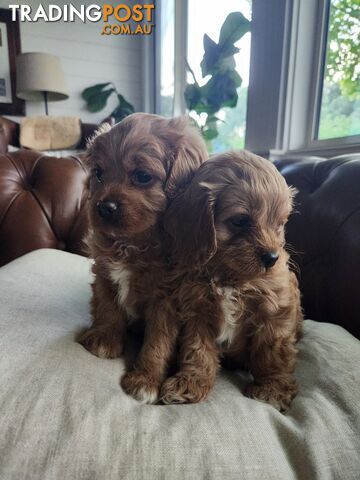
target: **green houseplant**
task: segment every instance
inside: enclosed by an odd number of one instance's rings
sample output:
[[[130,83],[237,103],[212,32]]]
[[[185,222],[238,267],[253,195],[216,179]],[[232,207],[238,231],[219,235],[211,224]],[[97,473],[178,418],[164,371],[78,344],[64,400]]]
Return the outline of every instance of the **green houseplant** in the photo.
[[[242,80],[235,68],[235,62],[234,55],[240,51],[234,44],[250,30],[251,23],[239,12],[233,12],[228,15],[221,28],[218,44],[214,41],[206,34],[203,36],[204,53],[201,65],[202,77],[210,76],[209,80],[201,87],[189,65],[187,66],[193,78],[194,82],[187,85],[184,94],[187,107],[190,112],[193,111],[197,114],[206,113],[206,118],[205,123],[200,126],[204,139],[210,141],[218,135],[218,130],[217,125],[220,120],[215,114],[224,107],[228,107],[233,108],[237,105],[238,97],[237,89],[241,86]]]
[[[85,100],[88,110],[93,113],[101,111],[106,106],[108,98],[113,94],[117,95],[118,103],[116,108],[111,112],[110,116],[114,117],[116,122],[118,122],[135,111],[133,105],[128,102],[117,90],[114,84],[109,82],[105,83],[97,84],[83,90],[81,96]]]

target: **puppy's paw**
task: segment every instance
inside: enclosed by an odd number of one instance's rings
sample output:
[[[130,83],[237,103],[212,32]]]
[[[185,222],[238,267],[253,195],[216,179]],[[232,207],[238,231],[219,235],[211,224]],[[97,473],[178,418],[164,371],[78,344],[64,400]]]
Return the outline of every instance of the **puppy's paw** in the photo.
[[[209,379],[193,374],[182,372],[180,372],[175,375],[167,379],[163,384],[161,388],[160,397],[161,401],[166,404],[198,403],[206,398],[212,387],[212,383]]]
[[[113,330],[109,331],[104,331],[94,328],[89,328],[81,333],[78,338],[77,341],[87,349],[91,353],[100,358],[111,359],[121,357],[123,350],[123,339],[117,334]]]
[[[298,391],[298,386],[295,380],[291,379],[285,382],[274,380],[269,380],[265,383],[261,384],[257,384],[253,383],[248,386],[245,392],[245,395],[250,398],[266,402],[272,405],[281,412],[285,412],[289,407],[293,399],[296,395]]]
[[[122,377],[121,381],[121,385],[125,393],[126,393],[142,403],[150,404],[154,404],[158,401],[159,391],[159,385],[153,377],[146,372],[139,370],[134,370],[127,373]]]

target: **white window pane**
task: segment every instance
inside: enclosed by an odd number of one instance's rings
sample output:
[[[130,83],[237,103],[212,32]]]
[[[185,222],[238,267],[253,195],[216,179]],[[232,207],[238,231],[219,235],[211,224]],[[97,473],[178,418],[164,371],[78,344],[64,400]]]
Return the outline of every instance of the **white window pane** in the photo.
[[[328,33],[326,59],[318,133],[319,140],[356,135],[360,135],[360,5],[358,1],[348,0],[331,0]]]
[[[171,116],[173,112],[174,86],[174,40],[175,36],[174,25],[174,17],[175,13],[174,8],[174,0],[161,1],[161,21],[160,30],[161,34],[160,65],[160,114],[167,116]]]
[[[204,53],[203,44],[203,37],[205,33],[209,35],[213,41],[218,42],[221,27],[229,13],[240,11],[247,19],[251,20],[251,0],[228,0],[221,2],[217,0],[188,0],[188,36],[187,40],[188,46],[187,60],[200,86],[206,83],[209,77],[202,78],[200,64]],[[242,78],[242,84],[238,91],[238,102],[236,108],[224,108],[215,115],[224,121],[218,123],[219,136],[211,141],[211,151],[215,152],[227,149],[234,149],[243,148],[245,139],[247,90],[249,81],[250,47],[251,36],[248,32],[235,44],[241,51],[235,55],[236,69]],[[194,115],[200,123],[205,120],[205,113],[201,117]],[[188,83],[193,83],[190,72],[187,79]]]

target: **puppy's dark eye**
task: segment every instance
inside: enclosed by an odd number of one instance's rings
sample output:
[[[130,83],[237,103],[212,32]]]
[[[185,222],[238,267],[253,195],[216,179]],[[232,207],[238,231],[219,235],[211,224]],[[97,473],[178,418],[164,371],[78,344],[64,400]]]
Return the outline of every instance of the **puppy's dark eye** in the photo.
[[[234,229],[239,230],[249,228],[251,225],[251,220],[249,216],[245,215],[239,215],[229,219],[228,222],[229,226],[233,228]]]
[[[151,182],[153,178],[150,174],[144,171],[140,171],[140,170],[135,172],[133,177],[135,185],[136,184],[143,184],[141,185],[147,184]]]
[[[97,166],[93,169],[93,174],[97,181],[101,183],[102,181],[102,176],[103,172],[101,168]]]

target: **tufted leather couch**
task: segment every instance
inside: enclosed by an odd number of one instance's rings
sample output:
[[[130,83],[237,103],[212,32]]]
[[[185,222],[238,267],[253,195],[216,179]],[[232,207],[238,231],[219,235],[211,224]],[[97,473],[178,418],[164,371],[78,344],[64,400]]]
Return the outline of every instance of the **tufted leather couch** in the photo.
[[[326,160],[316,157],[286,159],[275,162],[279,170],[290,184],[297,188],[296,211],[289,221],[287,239],[295,252],[292,256],[299,267],[299,277],[306,317],[316,320],[340,324],[360,339],[360,153]],[[0,155],[0,266],[21,255],[37,248],[47,247],[60,249],[75,253],[84,254],[82,240],[87,228],[87,221],[85,212],[86,196],[85,184],[86,174],[81,158],[71,157],[62,159],[42,156],[39,152],[20,150],[16,153]]]
[[[10,154],[0,154],[0,266],[18,257],[35,249],[44,248],[52,248],[64,250],[75,253],[84,254],[84,248],[82,240],[87,227],[87,220],[85,208],[86,198],[85,182],[87,177],[84,165],[79,157],[58,158],[45,156],[38,152],[27,150],[20,150]]]
[[[314,320],[339,324],[359,338],[360,336],[360,153],[337,157],[327,160],[318,157],[286,159],[275,162],[279,170],[284,176],[288,184],[295,186],[298,191],[295,208],[297,212],[289,219],[287,239],[297,253],[291,255],[299,267],[299,278],[306,317]]]

